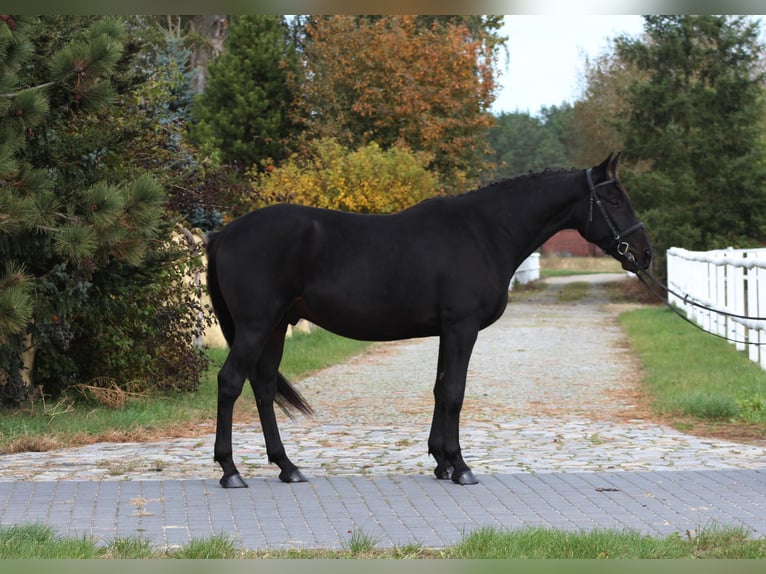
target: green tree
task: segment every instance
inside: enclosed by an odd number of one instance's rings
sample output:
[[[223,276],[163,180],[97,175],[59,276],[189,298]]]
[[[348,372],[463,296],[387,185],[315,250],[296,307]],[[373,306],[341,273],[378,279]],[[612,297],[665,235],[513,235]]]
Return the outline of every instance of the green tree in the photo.
[[[567,165],[566,150],[560,138],[560,125],[553,110],[547,110],[549,117],[537,118],[525,113],[502,113],[497,117],[496,124],[489,132],[489,142],[495,153],[495,179],[506,178],[525,173],[531,170],[541,170],[547,167],[563,167]]]
[[[33,165],[35,152],[28,147],[29,140],[49,136],[44,122],[50,108],[45,88],[59,90],[59,104],[70,109],[98,111],[106,106],[113,93],[107,76],[122,54],[118,28],[109,20],[94,28],[79,41],[64,45],[50,61],[50,82],[25,87],[23,80],[24,67],[35,51],[27,33],[33,22],[6,16],[0,23],[0,48],[6,65],[0,73],[0,130],[4,144],[0,153],[0,251],[5,267],[0,273],[0,340],[2,344],[3,398],[13,400],[24,393],[19,376],[19,359],[25,335],[34,331],[37,322],[52,326],[49,338],[70,339],[71,330],[61,322],[86,298],[84,284],[71,274],[73,267],[80,271],[96,258],[121,257],[136,263],[146,248],[146,239],[153,235],[161,198],[160,190],[150,179],[141,179],[133,185],[119,186],[101,183],[75,191],[59,189],[60,179],[51,170]]]
[[[58,17],[24,20],[11,18],[0,21],[0,46],[6,66],[0,69],[0,127],[5,145],[0,145],[0,248],[4,269],[0,270],[0,401],[19,402],[30,389],[20,378],[20,354],[29,343],[36,350],[34,382],[52,394],[95,377],[113,377],[120,381],[164,375],[177,368],[161,361],[173,355],[173,328],[158,350],[162,330],[178,324],[188,301],[179,301],[182,255],[168,243],[172,222],[163,220],[164,189],[141,163],[144,156],[134,153],[146,136],[137,131],[141,116],[157,114],[134,89],[141,75],[130,65],[123,22],[115,19],[83,19]]]
[[[191,129],[192,140],[207,149],[216,151],[221,162],[238,164],[245,168],[259,164],[268,157],[278,162],[291,151],[286,140],[296,134],[290,111],[294,95],[287,82],[298,73],[297,53],[284,17],[268,15],[231,17],[224,53],[212,61],[208,69],[209,78],[204,91],[196,100],[193,109],[194,124]]]
[[[759,23],[744,16],[645,16],[645,40],[619,38],[615,44],[618,56],[638,70],[625,94],[630,106],[629,116],[623,125],[626,149],[636,168],[625,180],[636,205],[653,237],[661,263],[666,249],[674,245],[692,249],[704,249],[751,244],[763,240],[766,233],[766,160],[763,135],[763,47],[759,40]]]

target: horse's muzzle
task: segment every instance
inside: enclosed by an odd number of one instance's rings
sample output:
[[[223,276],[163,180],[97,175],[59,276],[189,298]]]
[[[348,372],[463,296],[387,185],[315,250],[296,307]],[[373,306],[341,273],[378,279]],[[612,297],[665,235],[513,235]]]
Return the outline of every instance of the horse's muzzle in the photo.
[[[642,252],[638,252],[632,248],[628,248],[624,252],[620,252],[622,257],[621,264],[626,271],[635,272],[642,269],[644,270],[648,268],[651,262],[652,254],[651,248],[645,248]],[[637,258],[636,253],[640,253]]]

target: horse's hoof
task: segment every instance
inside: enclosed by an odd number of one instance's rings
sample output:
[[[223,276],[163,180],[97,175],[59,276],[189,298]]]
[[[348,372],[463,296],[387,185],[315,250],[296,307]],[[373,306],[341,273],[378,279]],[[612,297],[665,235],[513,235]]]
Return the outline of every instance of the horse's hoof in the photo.
[[[290,472],[284,472],[280,473],[279,478],[282,482],[289,483],[296,483],[307,482],[308,480],[301,472],[301,471],[297,468]]]
[[[471,485],[476,484],[479,482],[471,470],[467,470],[460,473],[453,474],[452,477],[453,482],[460,485]]]
[[[440,480],[449,480],[452,476],[452,467],[444,468],[437,467],[434,471],[435,477]]]
[[[228,475],[224,475],[220,480],[220,485],[224,488],[247,488],[248,486],[241,477],[239,473]]]

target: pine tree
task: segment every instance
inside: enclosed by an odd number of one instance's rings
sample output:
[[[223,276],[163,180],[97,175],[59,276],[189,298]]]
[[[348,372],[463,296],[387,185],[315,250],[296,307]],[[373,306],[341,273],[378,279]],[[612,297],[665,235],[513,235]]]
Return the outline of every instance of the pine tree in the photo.
[[[47,110],[47,100],[35,90],[18,91],[18,72],[32,51],[32,45],[19,29],[24,23],[12,17],[2,16],[0,20],[0,61],[4,63],[0,72],[0,239],[21,229],[22,214],[36,209],[35,197],[50,196],[50,189],[41,173],[22,168],[17,159],[17,154],[24,144],[25,131],[34,128],[41,120]],[[21,376],[23,340],[22,334],[32,314],[33,308],[32,285],[21,263],[13,260],[4,252],[0,269],[0,401],[16,393],[15,389],[23,387]],[[6,388],[15,390],[5,393]]]
[[[57,101],[55,113],[58,117],[100,113],[115,97],[109,78],[123,53],[123,29],[117,20],[103,18],[56,51],[49,61],[49,81],[34,85],[23,83],[35,52],[29,36],[38,21],[5,16],[0,19],[0,103],[0,319],[0,401],[17,402],[28,390],[19,378],[20,356],[26,336],[33,335],[35,346],[54,339],[64,350],[72,332],[68,319],[88,301],[89,280],[95,268],[115,260],[138,265],[158,231],[164,197],[161,187],[149,176],[141,176],[132,183],[119,185],[97,180],[85,185],[72,185],[64,173],[72,167],[50,155],[48,145],[62,135],[48,125],[51,99]]]
[[[289,41],[288,27],[283,17],[267,15],[232,17],[225,45],[226,51],[213,61],[208,68],[209,78],[205,89],[193,106],[193,117],[196,123],[191,130],[192,139],[204,147],[218,151],[221,162],[238,164],[244,167],[256,166],[268,157],[278,162],[289,154],[284,142],[295,130],[289,111],[292,104],[292,94],[287,80],[297,73],[298,64],[294,44]]]
[[[700,250],[760,243],[766,236],[766,151],[763,138],[763,46],[759,39],[759,27],[757,22],[742,16],[645,16],[645,40],[617,39],[617,55],[638,70],[625,93],[630,111],[624,126],[626,150],[641,170],[625,179],[634,201],[653,237],[656,254],[664,261],[664,252],[670,245]]]

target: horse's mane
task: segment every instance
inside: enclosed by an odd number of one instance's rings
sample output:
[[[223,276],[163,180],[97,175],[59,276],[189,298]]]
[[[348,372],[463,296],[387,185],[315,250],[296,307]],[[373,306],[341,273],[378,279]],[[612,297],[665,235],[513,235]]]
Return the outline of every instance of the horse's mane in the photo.
[[[455,197],[465,196],[488,190],[506,190],[510,187],[515,186],[526,181],[546,176],[564,173],[569,173],[581,170],[574,168],[546,168],[542,171],[531,170],[525,174],[521,174],[488,183],[475,189],[458,194]]]
[[[531,170],[527,173],[514,176],[491,182],[468,191],[453,195],[445,194],[440,194],[423,200],[420,204],[426,204],[434,201],[468,199],[478,196],[489,196],[499,193],[507,193],[514,188],[518,187],[529,180],[557,174],[570,173],[581,170],[577,168],[546,168],[541,171]]]

